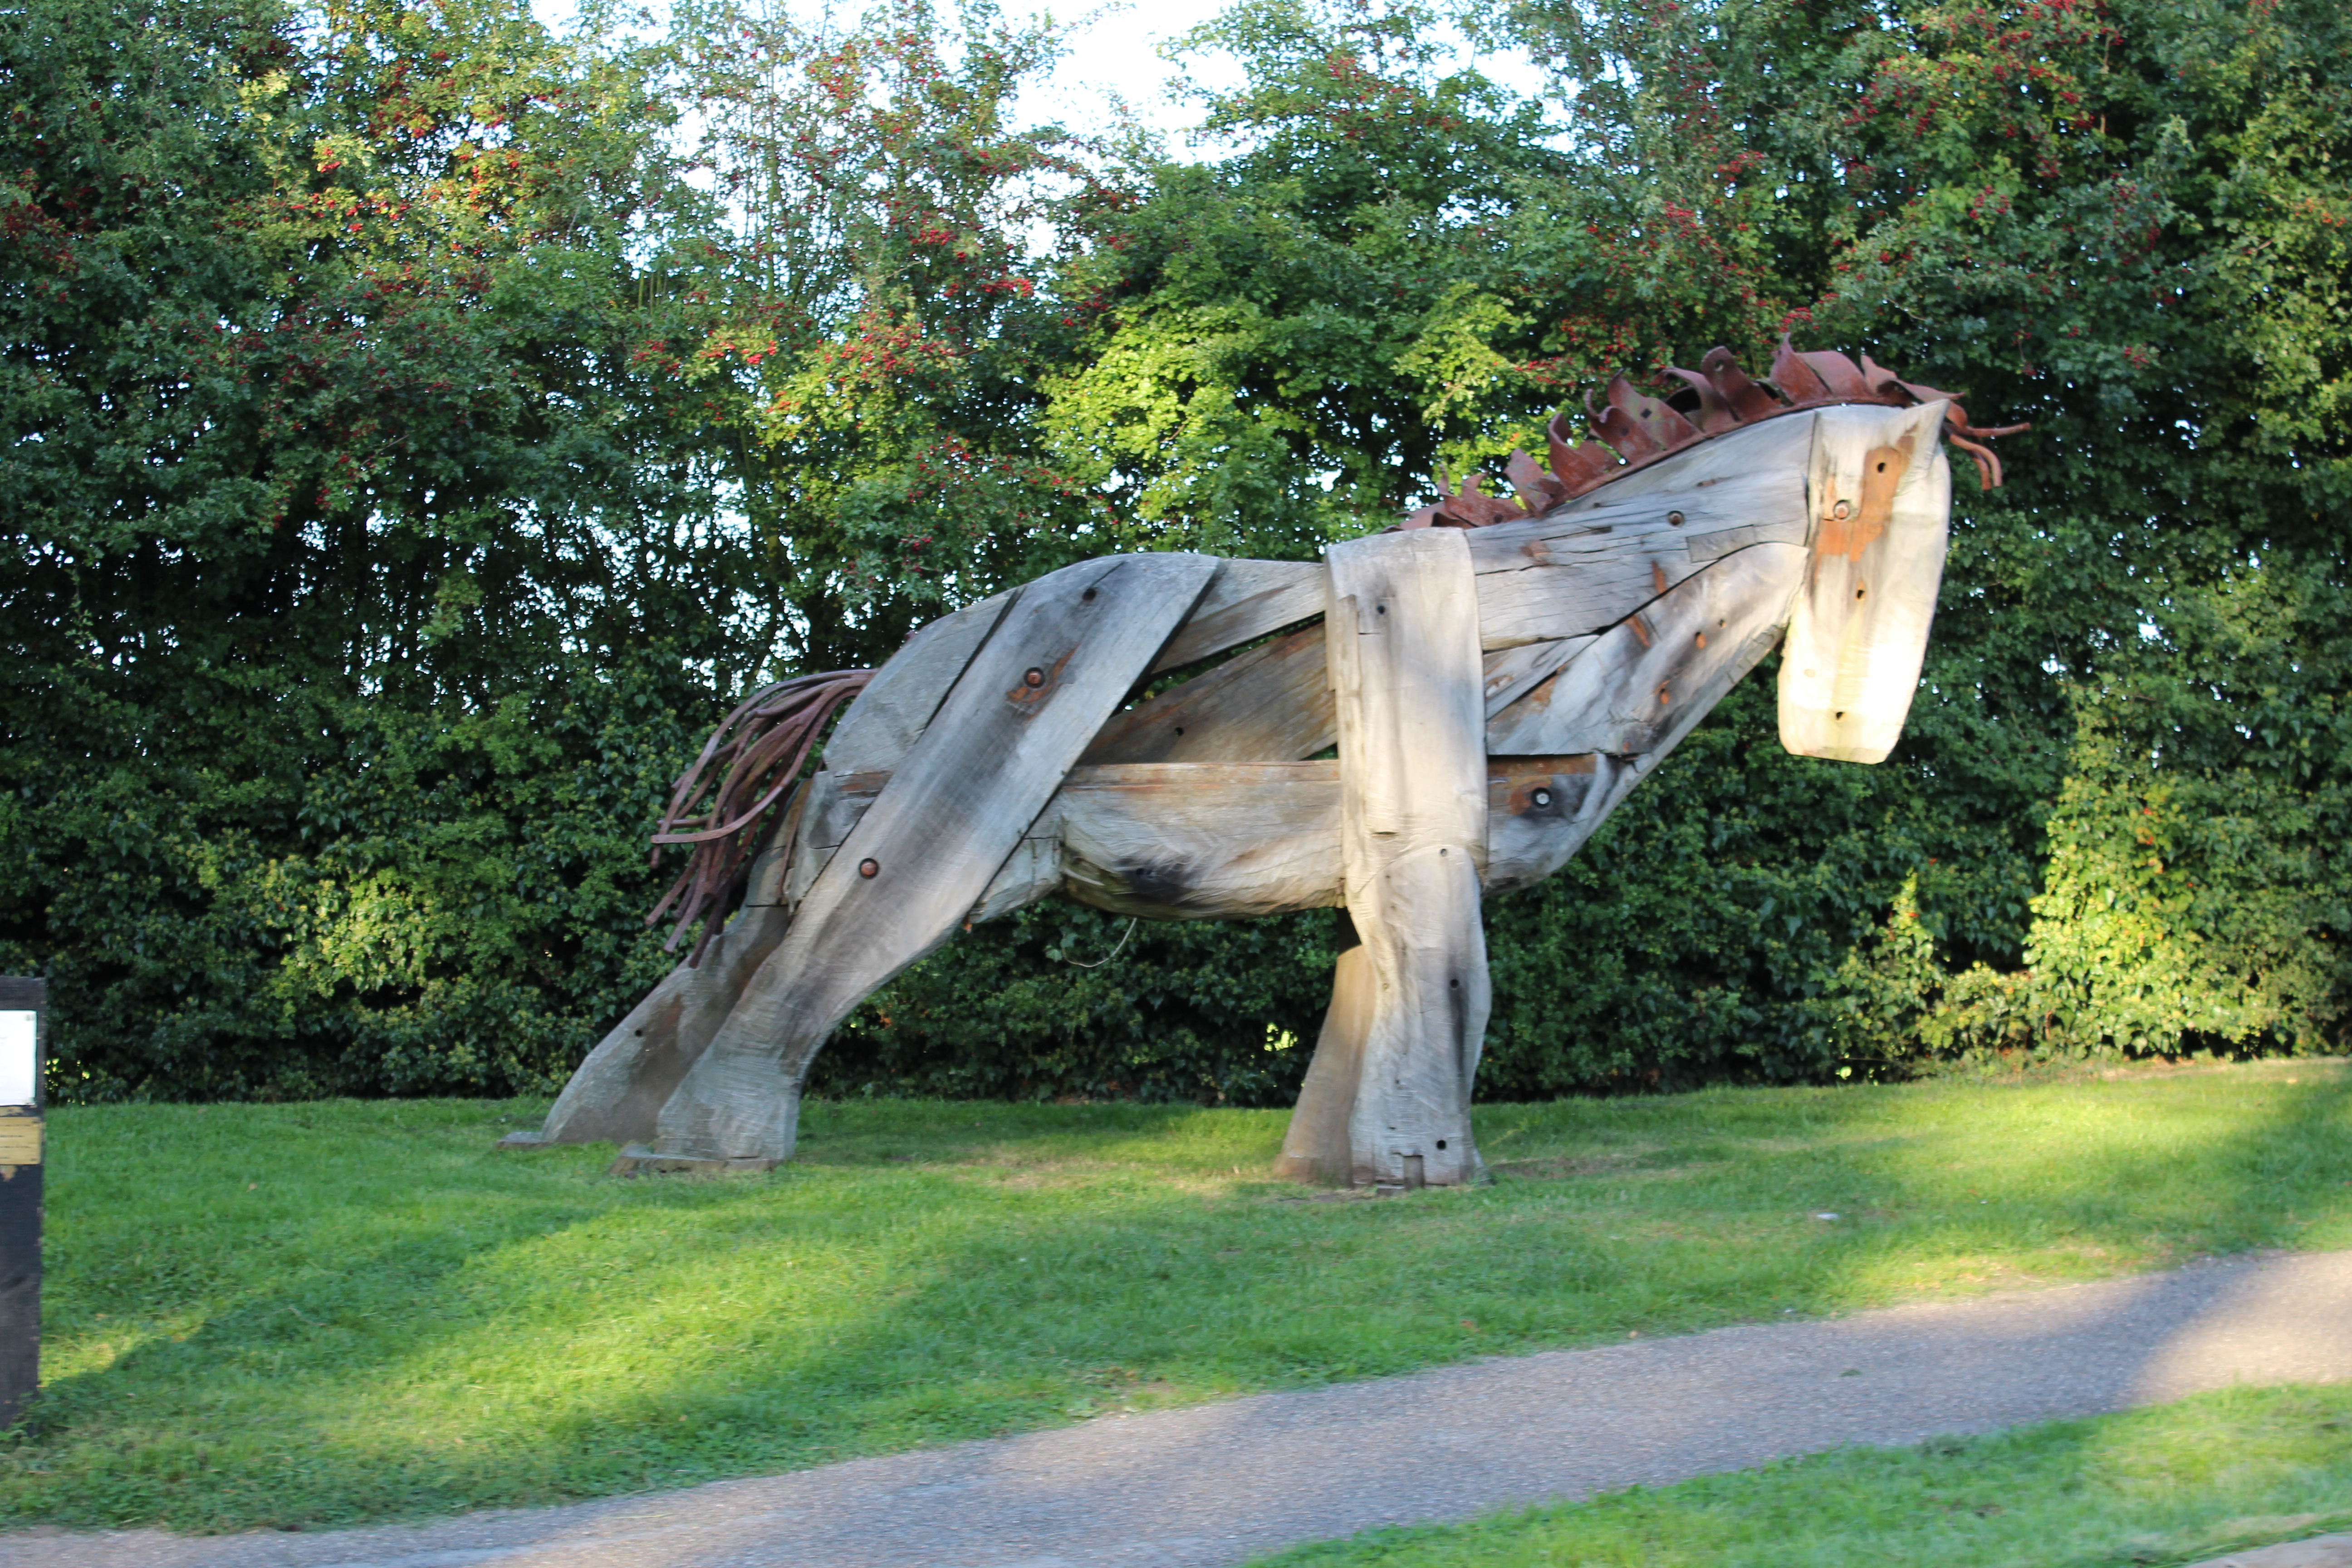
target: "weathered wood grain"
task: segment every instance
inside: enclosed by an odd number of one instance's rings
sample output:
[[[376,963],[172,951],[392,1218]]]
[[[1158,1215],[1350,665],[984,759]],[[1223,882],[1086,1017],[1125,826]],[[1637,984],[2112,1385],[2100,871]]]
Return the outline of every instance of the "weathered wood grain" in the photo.
[[[816,774],[802,781],[768,836],[748,871],[743,906],[789,905],[793,854],[810,803],[815,794]]]
[[[1809,577],[1794,605],[1779,686],[1780,734],[1784,747],[1796,754],[1871,763],[1884,760],[1899,737],[1918,680],[1947,550],[1951,482],[1938,436],[1946,405],[1938,402],[1906,410],[1843,406],[1821,412],[1811,467],[1810,496],[1814,531]]]
[[[1707,690],[1712,673],[1760,637],[1768,648],[1803,576],[1806,553],[1801,546],[1773,543],[1754,546],[1719,560],[1592,642],[1549,680],[1496,715],[1486,727],[1486,748],[1496,755],[1601,752],[1634,756],[1655,749],[1659,734]]]
[[[1340,896],[1339,767],[1335,762],[1097,766],[1075,769],[1049,811],[1062,849],[1063,891],[1079,902],[1115,912],[1161,920],[1250,917],[1337,904]]]
[[[1342,863],[1347,901],[1375,977],[1373,1018],[1367,1033],[1349,1130],[1350,1176],[1358,1182],[1449,1184],[1475,1179],[1481,1170],[1471,1135],[1468,1100],[1490,1003],[1479,907],[1479,865],[1486,851],[1486,792],[1478,600],[1468,544],[1457,531],[1423,530],[1347,542],[1328,551],[1328,647],[1339,717]]]
[[[1625,475],[1601,489],[1553,510],[1549,517],[1572,517],[1583,511],[1604,510],[1629,501],[1765,472],[1805,471],[1813,440],[1812,427],[1817,410],[1789,411],[1728,432],[1677,454],[1673,459]]]
[[[751,976],[781,943],[789,921],[785,910],[770,903],[743,909],[705,951],[699,966],[677,965],[594,1047],[575,1071],[545,1120],[540,1137],[546,1142],[636,1142],[654,1136],[660,1110],[716,1035]]]
[[[1338,904],[1340,900],[1338,765],[1334,762],[1077,765],[1028,828],[968,915],[968,923],[984,923],[1055,892],[1108,910],[1154,919],[1243,918]],[[863,811],[888,783],[888,775],[863,774],[830,811]],[[811,851],[805,865],[812,878],[835,851]]]
[[[1753,611],[1745,616],[1725,616],[1705,649],[1673,676],[1681,697],[1669,709],[1646,718],[1645,749],[1637,754],[1556,757],[1496,755],[1489,757],[1489,776],[1496,781],[1496,796],[1490,811],[1488,886],[1492,891],[1540,879],[1557,871],[1706,713],[1776,644],[1780,631],[1772,616]],[[1748,587],[1784,605],[1803,563],[1787,559],[1803,553],[1788,546],[1760,546],[1755,562],[1734,556],[1716,571],[1743,563],[1749,571]],[[1744,623],[1750,629],[1736,641],[1727,635]],[[1577,763],[1589,759],[1591,773],[1580,777]]]
[[[1215,577],[1192,613],[1153,664],[1152,673],[1175,668],[1323,614],[1324,602],[1322,563],[1238,559],[1222,561]]]
[[[964,922],[967,927],[989,922],[1061,890],[1063,879],[1062,854],[1055,807],[1050,805],[1032,826],[989,882]]]
[[[798,905],[892,775],[882,769],[841,773],[827,768],[811,776],[802,789],[808,798],[793,844],[781,901],[791,908]]]
[[[1531,692],[1591,644],[1592,636],[1519,644],[1485,655],[1483,696],[1486,713],[1490,718]]]
[[[1346,1184],[1353,1176],[1349,1130],[1359,1093],[1364,1049],[1375,1009],[1377,979],[1365,949],[1360,945],[1342,951],[1335,963],[1332,994],[1274,1173],[1280,1178]]]
[[[1482,646],[1489,649],[1598,633],[1731,551],[1761,542],[1801,542],[1804,533],[1803,469],[1795,467],[1727,478],[1710,489],[1687,489],[1622,501],[1580,514],[1559,514],[1471,531],[1471,550],[1476,568]]]
[[[779,947],[757,971],[717,1036],[659,1114],[656,1155],[700,1161],[782,1160],[795,1143],[800,1089],[809,1061],[847,1009],[950,936],[967,918],[1085,747],[1188,613],[1216,569],[1209,557],[1169,553],[1115,557],[1066,567],[1023,589],[877,798],[815,879]]]
[[[1333,743],[1335,729],[1322,628],[1318,625],[1274,640],[1111,718],[1081,758],[1084,763],[1286,761],[1307,758]]]
[[[953,685],[1022,590],[1014,589],[984,599],[919,627],[852,703],[836,724],[824,749],[824,766],[835,773],[887,772],[897,768]]]

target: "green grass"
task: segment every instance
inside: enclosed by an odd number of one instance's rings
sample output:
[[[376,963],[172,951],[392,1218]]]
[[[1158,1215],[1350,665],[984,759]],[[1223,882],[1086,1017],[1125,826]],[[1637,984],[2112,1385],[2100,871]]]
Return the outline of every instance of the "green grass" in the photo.
[[[1388,1530],[1265,1557],[1256,1568],[2168,1568],[2352,1525],[2352,1387],[2232,1390],[2153,1409],[1895,1449],[1851,1449],[1654,1489],[1636,1489],[1588,1500],[1487,1517],[1471,1524]]]
[[[1364,1377],[1467,1358],[2118,1273],[2249,1247],[2352,1246],[2352,1068],[2306,1062],[2027,1084],[1747,1091],[1482,1109],[1478,1135],[1499,1179],[1484,1189],[1313,1202],[1265,1179],[1285,1114],[1169,1108],[857,1103],[811,1106],[803,1160],[768,1178],[613,1180],[603,1148],[500,1154],[490,1142],[537,1108],[450,1101],[64,1109],[52,1118],[47,1393],[26,1433],[0,1448],[0,1518],[205,1529],[322,1523],[588,1496],[776,1469],[1243,1391]]]

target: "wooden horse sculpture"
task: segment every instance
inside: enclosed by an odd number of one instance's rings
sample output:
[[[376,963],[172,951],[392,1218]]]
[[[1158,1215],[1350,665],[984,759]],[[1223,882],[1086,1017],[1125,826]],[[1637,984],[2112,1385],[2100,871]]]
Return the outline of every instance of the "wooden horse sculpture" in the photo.
[[[1783,342],[1768,391],[1717,349],[1672,401],[1646,399],[1619,378],[1591,418],[1603,444],[1573,447],[1553,421],[1550,471],[1514,455],[1515,503],[1464,488],[1389,532],[1334,545],[1318,564],[1157,553],[1087,560],[929,623],[879,670],[802,678],[765,690],[732,717],[683,782],[660,841],[697,846],[669,904],[712,931],[736,885],[742,909],[595,1047],[531,1142],[619,1141],[641,1168],[764,1168],[792,1154],[803,1075],[833,1027],[867,994],[964,928],[1053,893],[1144,919],[1213,919],[1344,904],[1361,942],[1346,952],[1281,1162],[1290,1174],[1413,1186],[1475,1179],[1470,1096],[1489,1005],[1480,900],[1556,871],[1725,692],[1780,640],[1780,739],[1795,753],[1872,763],[1889,752],[1916,688],[1946,550],[1950,489],[1939,428],[1999,483],[1998,466],[1951,398],[1835,353],[1799,353]],[[827,716],[854,693],[814,775],[795,783]],[[1138,701],[1156,676],[1192,674]]]

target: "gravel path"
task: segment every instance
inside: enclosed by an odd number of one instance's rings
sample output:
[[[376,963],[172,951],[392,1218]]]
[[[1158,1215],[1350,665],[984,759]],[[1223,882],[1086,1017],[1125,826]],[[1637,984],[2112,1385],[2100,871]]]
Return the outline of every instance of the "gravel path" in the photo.
[[[1493,1507],[1685,1478],[1848,1444],[1885,1445],[2167,1401],[2231,1384],[2352,1379],[2352,1252],[2243,1259],[2091,1285],[1521,1357],[1307,1392],[1276,1394],[753,1479],[552,1509],[483,1513],[422,1526],[186,1539],[154,1531],[0,1533],[0,1568],[1072,1568],[1233,1564],[1283,1546],[1394,1522],[1462,1518]]]

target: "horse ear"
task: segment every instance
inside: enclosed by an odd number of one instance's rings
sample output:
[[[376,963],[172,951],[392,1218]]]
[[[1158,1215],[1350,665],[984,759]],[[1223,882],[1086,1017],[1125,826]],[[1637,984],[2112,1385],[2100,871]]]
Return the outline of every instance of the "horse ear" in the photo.
[[[1809,485],[1811,528],[1805,581],[1796,598],[1787,633],[1779,681],[1780,737],[1795,754],[1864,763],[1883,761],[1899,737],[1918,680],[1948,544],[1950,479],[1937,436],[1946,405],[1940,402],[1905,410],[1853,405],[1823,410],[1818,416]]]

